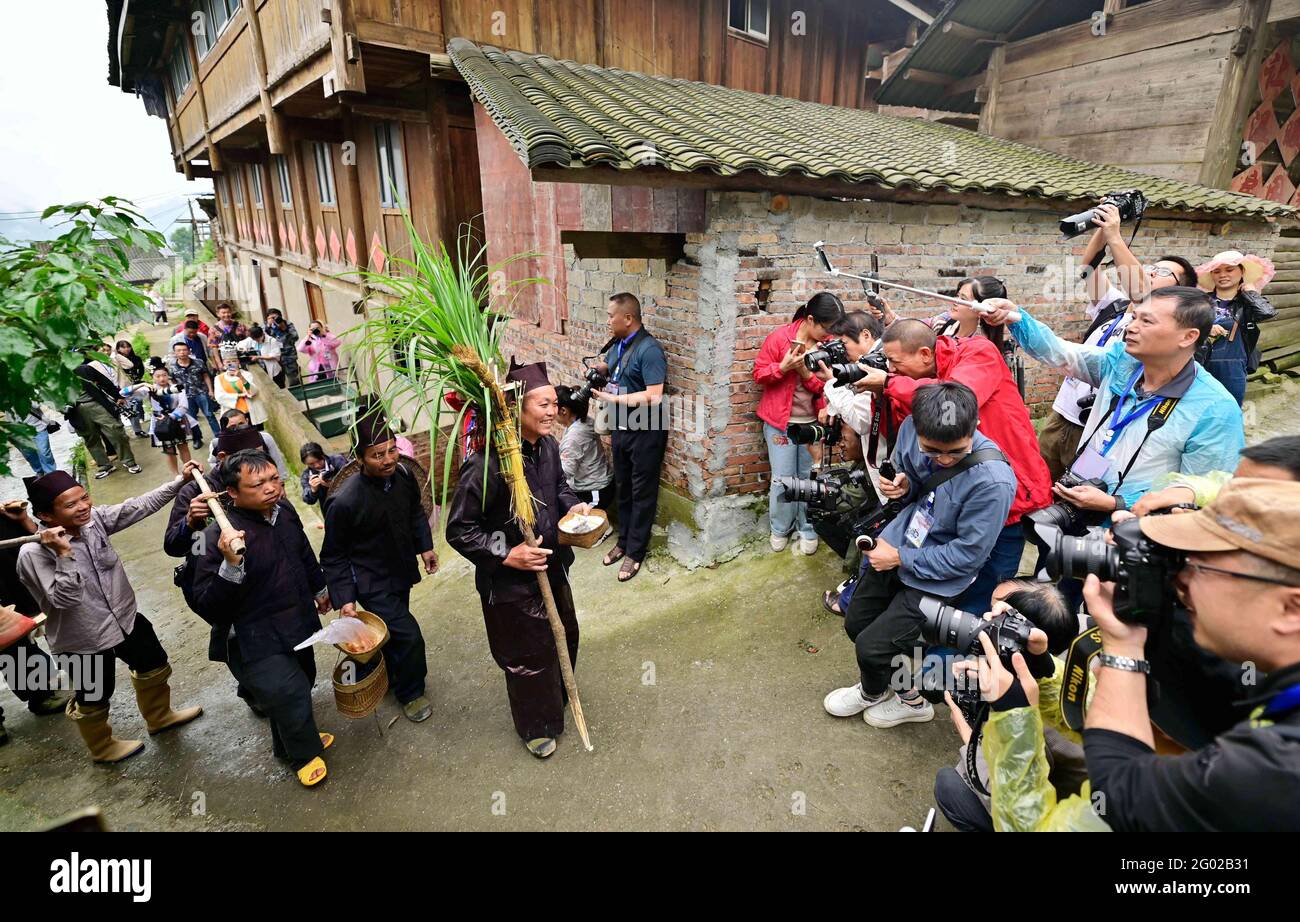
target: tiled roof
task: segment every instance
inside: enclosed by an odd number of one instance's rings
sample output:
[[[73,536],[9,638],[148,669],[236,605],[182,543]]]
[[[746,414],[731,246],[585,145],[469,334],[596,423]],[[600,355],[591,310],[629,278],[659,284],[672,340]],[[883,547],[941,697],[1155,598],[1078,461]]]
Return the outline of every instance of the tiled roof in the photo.
[[[793,175],[902,189],[963,191],[1064,199],[1087,199],[1129,188],[1142,188],[1152,207],[1254,216],[1294,216],[1296,209],[1258,198],[1083,161],[947,125],[748,92],[691,81],[649,75],[480,46],[459,37],[448,44],[448,52],[474,94],[528,166],[639,168],[655,166],[674,171],[709,171],[726,177],[750,170],[769,176]]]

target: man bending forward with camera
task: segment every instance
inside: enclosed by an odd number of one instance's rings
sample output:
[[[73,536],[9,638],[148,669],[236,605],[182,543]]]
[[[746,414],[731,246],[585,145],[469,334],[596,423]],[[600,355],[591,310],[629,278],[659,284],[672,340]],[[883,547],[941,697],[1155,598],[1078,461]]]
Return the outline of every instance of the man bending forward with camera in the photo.
[[[893,460],[899,474],[891,481],[881,478],[881,493],[906,503],[865,556],[863,569],[845,615],[845,629],[856,648],[861,682],[827,694],[823,706],[832,716],[847,717],[861,713],[868,724],[881,728],[933,719],[933,708],[915,688],[893,689],[889,683],[898,655],[908,655],[919,641],[923,616],[918,605],[923,595],[953,600],[970,586],[992,552],[1016,493],[1016,479],[1004,455],[993,441],[978,432],[978,401],[972,389],[958,382],[942,382],[921,387],[913,395],[911,415],[900,428]]]

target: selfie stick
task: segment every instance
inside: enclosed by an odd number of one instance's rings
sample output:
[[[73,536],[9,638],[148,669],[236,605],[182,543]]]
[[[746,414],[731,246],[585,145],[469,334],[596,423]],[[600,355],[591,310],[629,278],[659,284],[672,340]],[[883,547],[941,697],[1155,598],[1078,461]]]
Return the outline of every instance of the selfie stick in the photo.
[[[824,241],[818,241],[813,245],[826,271],[833,276],[850,278],[865,282],[884,286],[971,308],[980,313],[988,313],[993,310],[981,302],[974,302],[881,279],[876,275],[865,276],[838,269],[832,265],[824,249]],[[1014,322],[1021,320],[1021,313],[1010,309],[1007,313],[1008,320]]]

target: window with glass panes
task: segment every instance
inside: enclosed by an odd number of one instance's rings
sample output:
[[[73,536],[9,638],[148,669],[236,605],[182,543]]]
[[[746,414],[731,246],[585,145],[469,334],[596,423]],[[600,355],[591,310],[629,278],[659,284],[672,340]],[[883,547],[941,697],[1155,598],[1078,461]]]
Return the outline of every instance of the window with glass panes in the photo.
[[[401,142],[401,125],[395,121],[386,121],[375,125],[381,207],[398,208],[406,207],[406,181]]]
[[[769,0],[729,0],[728,26],[733,30],[762,41],[767,41],[769,32]]]
[[[287,158],[283,155],[274,155],[274,160],[276,167],[280,193],[280,201],[282,206],[289,207],[293,205],[290,181],[290,176]]]
[[[324,142],[313,142],[313,151],[318,189],[318,196],[321,204],[332,206],[336,204],[335,178],[332,157],[331,146]]]

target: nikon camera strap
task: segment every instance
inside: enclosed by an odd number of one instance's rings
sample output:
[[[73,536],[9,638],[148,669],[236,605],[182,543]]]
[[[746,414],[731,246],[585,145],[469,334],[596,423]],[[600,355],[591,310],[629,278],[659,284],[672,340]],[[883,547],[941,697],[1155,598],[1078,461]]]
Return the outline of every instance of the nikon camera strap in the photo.
[[[1147,427],[1142,439],[1126,464],[1117,481],[1112,495],[1117,494],[1125,479],[1136,462],[1150,436],[1168,421],[1181,398],[1177,397],[1164,397],[1156,404],[1147,416]],[[1071,466],[1080,458],[1115,407],[1122,396],[1116,394],[1105,414],[1102,414],[1093,432],[1082,439]]]
[[[1067,726],[1076,732],[1083,732],[1084,716],[1091,662],[1102,650],[1101,628],[1094,625],[1073,640],[1066,657],[1064,673],[1059,694],[1059,700],[1062,716]]]

